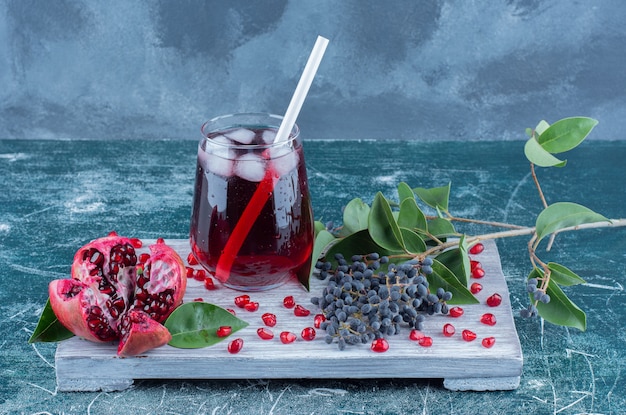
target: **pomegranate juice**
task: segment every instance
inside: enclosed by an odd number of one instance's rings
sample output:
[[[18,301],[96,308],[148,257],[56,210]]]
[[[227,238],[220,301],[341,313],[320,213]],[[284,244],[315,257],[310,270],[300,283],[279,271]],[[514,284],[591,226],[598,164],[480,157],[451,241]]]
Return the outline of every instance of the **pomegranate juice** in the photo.
[[[249,291],[265,290],[281,285],[292,275],[309,271],[314,235],[312,213],[302,146],[297,137],[282,144],[272,144],[277,129],[267,127],[247,128],[238,127],[207,134],[199,146],[190,233],[191,250],[201,265],[228,287]],[[250,226],[235,230],[242,216],[249,218]],[[243,213],[250,204],[255,213]],[[228,256],[230,251],[230,260],[221,256]]]

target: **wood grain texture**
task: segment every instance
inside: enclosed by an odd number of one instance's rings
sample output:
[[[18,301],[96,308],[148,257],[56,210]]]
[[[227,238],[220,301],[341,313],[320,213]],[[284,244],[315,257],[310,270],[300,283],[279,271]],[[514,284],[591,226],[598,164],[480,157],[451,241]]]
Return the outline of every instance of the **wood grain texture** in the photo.
[[[59,343],[56,354],[56,369],[58,388],[62,391],[124,390],[137,379],[232,379],[375,378],[443,378],[445,387],[452,390],[502,390],[515,389],[519,383],[523,362],[520,343],[514,324],[508,290],[502,271],[495,242],[486,241],[484,252],[476,257],[482,264],[486,274],[480,281],[484,289],[476,295],[481,304],[463,306],[465,313],[460,318],[438,315],[426,318],[424,333],[433,338],[433,346],[425,348],[408,339],[409,328],[389,338],[390,349],[386,353],[378,354],[371,351],[368,344],[347,347],[345,351],[338,351],[336,346],[324,343],[324,332],[320,329],[314,341],[303,341],[300,336],[302,329],[313,324],[313,317],[320,310],[310,302],[310,297],[320,293],[325,283],[316,279],[312,280],[310,293],[305,291],[295,280],[271,291],[250,294],[251,300],[260,302],[260,308],[254,313],[234,306],[233,298],[242,293],[221,287],[209,292],[199,281],[189,280],[185,301],[191,301],[196,298],[221,306],[236,309],[237,315],[250,325],[232,336],[244,339],[243,351],[233,356],[226,351],[227,340],[204,349],[179,349],[166,346],[132,358],[117,358],[115,344],[107,345],[95,344],[76,338]],[[267,311],[277,315],[278,323],[272,330],[276,335],[273,340],[261,340],[256,333],[257,328],[264,326],[260,316]],[[293,295],[297,303],[312,311],[309,317],[295,317],[292,310],[284,307],[282,301],[286,295]],[[188,242],[184,240],[167,240],[185,259],[189,251]],[[298,335],[298,340],[291,344],[282,344],[279,339],[280,331],[290,331]],[[491,308],[485,304],[486,298],[496,292],[503,297],[502,305]],[[497,325],[491,326],[480,323],[480,317],[487,312],[496,315]],[[442,328],[445,323],[453,323],[457,333],[450,338],[442,336]],[[477,335],[476,341],[466,342],[460,337],[463,329],[473,330]],[[490,350],[482,346],[481,339],[491,336],[496,338],[496,344]],[[96,379],[92,373],[100,373]]]

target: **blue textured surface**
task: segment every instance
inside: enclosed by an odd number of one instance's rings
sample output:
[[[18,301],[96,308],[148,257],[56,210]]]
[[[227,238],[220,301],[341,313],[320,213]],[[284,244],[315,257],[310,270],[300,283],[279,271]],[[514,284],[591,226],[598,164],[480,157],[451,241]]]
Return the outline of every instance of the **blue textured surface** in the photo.
[[[48,281],[67,276],[74,251],[85,242],[115,229],[122,234],[144,238],[186,238],[188,228],[195,161],[195,143],[190,141],[55,141],[3,140],[0,144],[0,288],[0,414],[65,413],[133,414],[144,413],[253,414],[427,414],[512,413],[529,414],[567,413],[626,414],[626,382],[625,313],[626,228],[593,230],[560,234],[551,253],[540,253],[543,259],[559,262],[577,271],[588,283],[567,290],[573,300],[588,313],[588,330],[584,333],[530,320],[515,319],[524,354],[524,371],[519,389],[509,392],[465,393],[444,390],[439,380],[421,381],[376,379],[376,362],[372,360],[372,380],[347,381],[328,379],[292,381],[271,380],[213,381],[139,381],[131,390],[109,393],[56,393],[54,344],[26,344],[46,299]],[[449,142],[441,143],[396,142],[392,147],[373,141],[317,141],[304,142],[316,219],[340,220],[342,206],[355,196],[370,201],[379,189],[392,198],[396,182],[403,180],[413,186],[434,187],[453,181],[450,208],[456,215],[529,225],[541,208],[519,141],[482,143]],[[595,141],[567,154],[568,164],[564,169],[538,170],[549,201],[577,201],[611,218],[626,217],[624,186],[626,143]],[[500,241],[498,245],[514,308],[522,308],[528,304],[523,281],[529,270],[525,237]],[[375,162],[373,168],[351,161],[353,157]],[[472,225],[464,230],[475,233],[485,230]]]
[[[585,115],[604,120],[593,137],[610,140],[623,139],[626,126],[626,70],[626,3],[620,0],[586,1],[525,0],[489,1],[394,1],[388,2],[275,0],[259,2],[237,1],[161,0],[103,2],[96,0],[0,0],[0,138],[154,138],[197,139],[199,126],[205,120],[225,113],[255,110],[283,114],[318,33],[330,38],[330,45],[298,122],[316,138],[358,138],[428,140],[482,140],[523,139],[519,132],[545,117],[550,123],[567,116]]]

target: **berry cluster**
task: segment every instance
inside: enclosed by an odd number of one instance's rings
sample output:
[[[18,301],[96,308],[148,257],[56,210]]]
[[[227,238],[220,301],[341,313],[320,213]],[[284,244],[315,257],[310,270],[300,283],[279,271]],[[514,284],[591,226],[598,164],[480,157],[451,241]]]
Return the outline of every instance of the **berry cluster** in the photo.
[[[320,307],[326,319],[319,327],[327,332],[325,341],[330,344],[336,342],[341,351],[349,344],[367,343],[399,333],[401,324],[421,331],[426,316],[438,313],[448,314],[447,302],[452,298],[452,294],[439,287],[434,294],[430,290],[426,276],[432,273],[432,259],[427,257],[422,260],[413,259],[398,265],[389,262],[389,258],[375,253],[365,255],[354,255],[350,263],[340,254],[334,255],[338,265],[333,271],[331,262],[320,262],[316,264],[321,279],[327,279],[327,285],[320,296],[311,298],[312,303]],[[387,264],[387,271],[376,272],[383,264]]]
[[[536,307],[536,302],[540,302],[546,304],[550,302],[550,296],[542,289],[538,287],[539,281],[537,278],[529,278],[527,281],[527,292],[531,294],[535,300],[535,304],[528,305],[528,308],[520,310],[520,316],[524,318],[535,317],[538,315],[538,311]]]

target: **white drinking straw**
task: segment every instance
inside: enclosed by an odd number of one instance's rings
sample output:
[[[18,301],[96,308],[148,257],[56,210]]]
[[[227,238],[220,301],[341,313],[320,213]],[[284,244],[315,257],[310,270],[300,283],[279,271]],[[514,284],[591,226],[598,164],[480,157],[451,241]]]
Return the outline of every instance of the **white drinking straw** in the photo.
[[[274,142],[277,143],[287,140],[303,104],[321,61],[329,41],[322,36],[318,36],[294,93],[281,123]]]

